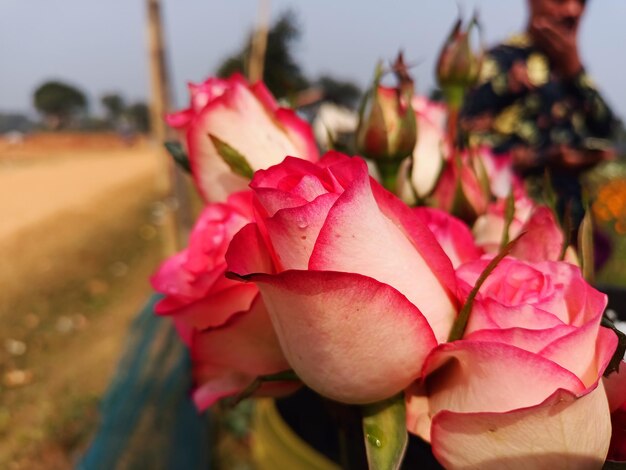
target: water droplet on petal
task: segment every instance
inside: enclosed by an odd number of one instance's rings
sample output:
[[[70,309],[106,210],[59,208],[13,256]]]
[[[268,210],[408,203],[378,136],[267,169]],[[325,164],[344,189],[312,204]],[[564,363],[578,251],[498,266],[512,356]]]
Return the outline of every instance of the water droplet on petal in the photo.
[[[366,437],[369,443],[374,446],[378,448],[384,447],[385,443],[385,439],[384,432],[377,426],[373,424],[366,426]]]

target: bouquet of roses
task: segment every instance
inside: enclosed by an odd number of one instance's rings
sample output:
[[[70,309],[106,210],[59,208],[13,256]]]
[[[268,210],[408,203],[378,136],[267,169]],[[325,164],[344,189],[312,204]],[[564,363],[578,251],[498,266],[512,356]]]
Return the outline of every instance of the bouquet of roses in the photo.
[[[280,106],[261,82],[250,86],[240,75],[191,86],[190,108],[167,117],[169,124],[180,131],[196,185],[206,204],[191,234],[188,247],[164,262],[152,279],[154,288],[165,295],[156,308],[158,314],[170,316],[191,352],[195,387],[192,397],[200,410],[222,399],[255,396],[284,396],[304,386],[335,402],[360,406],[363,411],[363,431],[370,468],[399,468],[409,431],[430,443],[436,459],[447,468],[601,468],[607,458],[625,459],[626,372],[619,367],[618,335],[602,321],[607,298],[586,281],[550,207],[532,203],[504,160],[484,148],[459,150],[445,125],[451,117],[445,107],[416,96],[401,59],[396,65],[398,87],[384,87],[376,80],[366,99],[356,137],[361,154],[376,161],[380,182],[370,175],[364,159],[331,151],[320,157],[309,125],[291,110]],[[457,29],[444,52],[450,55],[467,38]],[[463,71],[448,65],[453,79]]]

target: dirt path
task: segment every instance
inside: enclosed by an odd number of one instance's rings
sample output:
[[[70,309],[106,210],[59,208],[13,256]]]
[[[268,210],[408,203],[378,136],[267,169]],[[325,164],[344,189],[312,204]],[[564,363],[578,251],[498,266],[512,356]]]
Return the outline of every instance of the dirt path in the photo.
[[[146,147],[138,150],[116,151],[52,157],[45,159],[31,159],[20,162],[0,160],[0,283],[3,287],[4,297],[10,297],[22,291],[25,279],[32,285],[64,276],[60,272],[72,267],[64,265],[64,258],[71,255],[90,238],[97,244],[103,241],[96,234],[104,228],[115,224],[120,214],[136,206],[150,194],[154,196],[157,190],[157,176],[159,169],[159,159],[155,152]],[[7,305],[0,300],[0,318]]]
[[[162,257],[160,234],[165,211],[157,179],[162,165],[155,151],[144,147],[138,149],[72,153],[21,160],[0,160],[0,339],[0,468],[19,469],[70,469],[73,459],[84,446],[97,421],[97,402],[107,385],[120,353],[128,324],[150,293],[148,277]]]

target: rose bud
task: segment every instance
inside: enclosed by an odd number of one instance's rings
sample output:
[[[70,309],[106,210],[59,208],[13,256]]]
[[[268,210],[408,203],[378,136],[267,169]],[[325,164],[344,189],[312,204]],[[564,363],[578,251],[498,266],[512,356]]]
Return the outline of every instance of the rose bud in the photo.
[[[372,88],[365,98],[357,131],[357,147],[361,155],[376,160],[385,160],[398,161],[411,154],[415,144],[417,135],[414,112],[411,103],[413,92],[413,82],[407,71],[400,54],[394,67],[399,82],[397,87],[387,87],[380,85],[382,72],[379,65]]]
[[[470,35],[474,27],[479,25],[475,15],[465,30],[462,26],[462,21],[460,17],[456,22],[440,53],[436,69],[437,80],[451,106],[460,106],[463,90],[475,84],[478,78],[482,61],[482,50],[473,52],[470,43]]]

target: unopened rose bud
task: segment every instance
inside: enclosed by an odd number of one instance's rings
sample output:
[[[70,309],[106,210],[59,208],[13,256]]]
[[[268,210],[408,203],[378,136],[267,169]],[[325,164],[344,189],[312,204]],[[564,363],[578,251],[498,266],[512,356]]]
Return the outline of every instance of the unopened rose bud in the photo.
[[[368,158],[375,160],[399,161],[411,154],[416,142],[417,134],[416,130],[415,115],[411,103],[411,98],[413,94],[413,83],[408,74],[400,56],[394,67],[399,83],[397,87],[387,87],[380,85],[381,70],[379,66],[374,83],[370,92],[366,95],[357,132],[357,146],[359,153]]]
[[[470,35],[474,27],[478,27],[478,22],[475,16],[470,22],[466,29],[464,29],[460,17],[456,22],[440,53],[436,70],[437,79],[448,100],[452,99],[451,105],[456,106],[460,104],[464,90],[474,85],[478,78],[482,61],[482,50],[473,51],[470,42]],[[451,96],[450,90],[456,91],[455,96]]]

